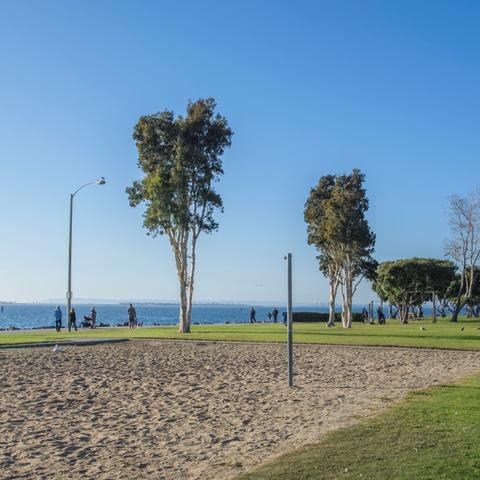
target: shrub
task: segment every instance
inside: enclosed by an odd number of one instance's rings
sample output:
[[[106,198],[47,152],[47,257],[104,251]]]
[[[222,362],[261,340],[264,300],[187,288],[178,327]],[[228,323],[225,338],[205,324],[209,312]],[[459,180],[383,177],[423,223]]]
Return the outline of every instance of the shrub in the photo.
[[[293,322],[320,322],[327,323],[329,318],[329,314],[325,312],[293,312]],[[363,318],[361,313],[355,312],[352,319],[354,321],[362,322]],[[337,322],[341,321],[341,313],[336,313],[335,317]]]

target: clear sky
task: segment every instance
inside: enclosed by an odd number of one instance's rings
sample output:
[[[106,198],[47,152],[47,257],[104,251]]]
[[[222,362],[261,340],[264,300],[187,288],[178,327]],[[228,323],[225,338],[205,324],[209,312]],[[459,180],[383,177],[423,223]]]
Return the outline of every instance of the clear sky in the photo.
[[[413,256],[440,256],[447,231],[444,211],[448,195],[466,193],[479,185],[480,137],[480,3],[475,1],[214,1],[4,1],[0,2],[0,299],[23,301],[65,297],[67,274],[68,196],[75,188],[104,174],[108,185],[83,190],[75,200],[73,295],[88,298],[177,300],[177,281],[172,255],[166,238],[148,238],[142,228],[141,210],[129,208],[124,188],[140,175],[131,131],[139,116],[168,108],[182,114],[188,99],[213,96],[235,132],[231,149],[224,156],[225,175],[219,187],[225,206],[218,233],[200,239],[196,300],[278,301],[285,300],[285,252],[294,253],[294,299],[298,302],[327,301],[327,286],[317,269],[314,250],[306,244],[303,206],[310,189],[322,174],[347,172],[354,166],[365,171],[370,202],[369,221],[377,235],[376,258],[382,260]],[[363,285],[354,301],[359,304],[372,297],[368,285]]]

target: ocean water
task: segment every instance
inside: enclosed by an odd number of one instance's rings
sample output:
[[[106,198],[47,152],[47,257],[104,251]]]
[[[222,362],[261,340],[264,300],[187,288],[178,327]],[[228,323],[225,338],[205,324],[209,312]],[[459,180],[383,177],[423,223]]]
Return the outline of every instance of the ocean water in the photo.
[[[16,304],[3,304],[3,312],[0,311],[0,330],[8,329],[12,327],[23,329],[54,327],[54,314],[55,304]],[[208,324],[245,323],[249,322],[250,305],[195,304],[192,311],[192,320],[194,324]],[[157,304],[153,305],[137,304],[136,308],[138,320],[145,325],[174,325],[178,323],[179,306],[174,304]],[[107,304],[103,305],[95,305],[97,312],[97,324],[103,323],[113,326],[127,322],[127,304]],[[281,320],[281,312],[285,311],[286,307],[281,305],[261,306],[254,305],[257,321],[268,321],[268,314],[276,306],[280,312],[279,321]],[[91,305],[74,305],[77,313],[77,325],[82,321],[84,315],[88,315],[91,309]],[[299,305],[294,307],[294,311],[327,312],[328,308],[324,306],[305,306]],[[61,305],[63,316],[62,323],[66,324],[66,307]],[[424,311],[425,316],[430,315],[431,309],[425,306]],[[356,305],[353,310],[360,311],[364,307]]]
[[[54,310],[57,306],[53,304],[16,304],[3,304],[3,312],[0,312],[0,329],[7,329],[13,327],[24,329],[47,327],[54,327]],[[200,324],[249,323],[249,314],[251,306],[243,305],[202,305],[194,305],[192,312],[192,322]],[[136,307],[138,321],[146,325],[174,325],[178,323],[179,306],[174,304],[146,305],[139,303]],[[109,304],[107,305],[95,305],[97,312],[97,324],[102,323],[112,326],[127,322],[128,318],[127,313],[128,305],[120,304]],[[271,306],[255,306],[257,321],[266,321],[268,313],[276,306],[280,312],[285,310],[285,306],[273,305]],[[88,315],[91,309],[91,305],[74,305],[77,315],[77,325],[82,320],[84,315]],[[295,309],[299,311],[313,311],[324,312],[328,310],[324,307],[306,307]],[[61,322],[66,323],[66,307],[61,305],[63,317]]]

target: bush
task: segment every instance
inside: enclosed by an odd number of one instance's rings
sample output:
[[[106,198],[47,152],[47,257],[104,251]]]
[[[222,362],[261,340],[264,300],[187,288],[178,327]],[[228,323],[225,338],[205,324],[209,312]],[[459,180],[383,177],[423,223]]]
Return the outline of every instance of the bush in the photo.
[[[320,322],[327,323],[329,318],[329,314],[325,312],[293,312],[293,322]],[[363,322],[363,318],[361,313],[355,312],[352,317],[352,321],[359,322]],[[335,319],[336,323],[341,321],[341,314],[336,312]]]

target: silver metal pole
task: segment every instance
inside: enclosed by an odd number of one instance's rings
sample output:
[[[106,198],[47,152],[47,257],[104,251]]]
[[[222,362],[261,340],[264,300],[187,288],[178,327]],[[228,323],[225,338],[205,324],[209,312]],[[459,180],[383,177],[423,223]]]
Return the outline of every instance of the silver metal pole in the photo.
[[[67,299],[67,323],[71,308],[72,298],[71,280],[72,260],[72,233],[73,211],[73,200],[75,195],[81,190],[86,187],[90,185],[103,185],[107,182],[104,177],[100,177],[94,182],[90,182],[85,184],[78,188],[75,192],[70,195],[70,208],[69,231],[69,247],[68,270],[68,276]]]
[[[73,202],[74,194],[70,194],[70,208],[69,231],[69,246],[68,269],[68,277],[67,300],[67,320],[71,309],[72,294],[71,287],[71,281],[72,259],[72,233],[73,211]]]
[[[287,344],[288,342],[288,386],[293,386],[293,344],[292,325],[293,321],[292,302],[292,254],[288,252],[288,303],[287,307],[288,323]]]

